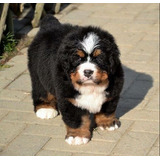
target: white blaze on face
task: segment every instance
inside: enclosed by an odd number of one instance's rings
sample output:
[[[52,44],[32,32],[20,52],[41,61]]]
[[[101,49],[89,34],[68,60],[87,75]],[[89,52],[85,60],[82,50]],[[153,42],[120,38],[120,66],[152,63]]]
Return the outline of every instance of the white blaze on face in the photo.
[[[94,48],[98,47],[99,38],[95,33],[91,32],[87,34],[88,35],[84,37],[82,42],[81,43],[82,46],[84,50],[87,54],[91,54],[94,49]]]
[[[82,81],[83,79],[84,81],[87,80],[87,77],[84,76],[84,70],[89,70],[93,71],[93,73],[92,77],[95,78],[97,70],[96,65],[90,62],[90,55],[93,51],[93,50],[100,45],[98,45],[99,41],[99,37],[95,34],[96,33],[90,32],[83,38],[83,41],[79,43],[81,44],[84,51],[88,54],[87,61],[82,64],[78,67],[78,71],[80,75]]]

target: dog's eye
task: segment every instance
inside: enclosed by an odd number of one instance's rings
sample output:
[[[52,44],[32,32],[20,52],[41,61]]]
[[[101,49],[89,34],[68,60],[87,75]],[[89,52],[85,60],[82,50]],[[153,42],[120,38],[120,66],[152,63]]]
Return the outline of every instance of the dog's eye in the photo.
[[[79,55],[74,55],[72,58],[73,62],[80,62],[81,61],[81,57],[77,56]]]
[[[81,62],[81,57],[80,57],[77,55],[76,55],[72,57],[72,61],[71,62],[73,66],[76,66],[80,64]]]

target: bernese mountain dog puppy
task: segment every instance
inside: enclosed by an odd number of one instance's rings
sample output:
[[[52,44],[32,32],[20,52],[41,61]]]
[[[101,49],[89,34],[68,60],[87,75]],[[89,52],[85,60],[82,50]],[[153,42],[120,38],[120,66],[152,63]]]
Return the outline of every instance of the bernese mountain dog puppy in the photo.
[[[120,125],[120,121],[116,118],[115,113],[124,81],[124,75],[121,63],[119,57],[120,53],[113,37],[111,34],[97,27],[90,26],[86,27],[79,26],[75,26],[68,24],[61,24],[56,18],[51,15],[48,15],[42,20],[40,29],[29,48],[28,53],[28,66],[32,83],[32,94],[34,109],[37,116],[42,119],[48,119],[56,117],[60,113],[66,126],[67,133],[65,139],[66,142],[71,145],[75,145],[86,144],[91,139],[93,128],[93,126],[99,127],[103,130],[116,130]]]

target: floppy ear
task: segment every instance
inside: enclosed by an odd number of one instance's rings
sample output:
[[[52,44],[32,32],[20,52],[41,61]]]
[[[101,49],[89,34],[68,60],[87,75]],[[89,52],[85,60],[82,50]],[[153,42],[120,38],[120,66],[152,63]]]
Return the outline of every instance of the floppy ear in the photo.
[[[68,71],[69,67],[67,56],[68,55],[62,55],[60,62],[64,71]]]
[[[109,58],[109,71],[111,74],[115,74],[116,71],[118,66],[119,66],[120,62],[119,58],[119,54],[120,54],[118,50],[116,51],[113,53],[112,52]]]
[[[67,45],[63,45],[59,48],[58,53],[58,57],[57,57],[59,65],[63,73],[66,77],[69,77],[70,66],[71,68],[69,61],[69,56],[71,51],[69,47]]]

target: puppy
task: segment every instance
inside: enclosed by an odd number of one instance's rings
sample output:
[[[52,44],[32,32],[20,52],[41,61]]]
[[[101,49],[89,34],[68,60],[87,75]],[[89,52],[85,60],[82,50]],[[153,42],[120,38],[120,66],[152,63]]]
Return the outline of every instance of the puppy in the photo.
[[[57,19],[50,15],[47,15],[42,21],[39,31],[29,48],[28,53],[28,66],[32,83],[32,94],[34,109],[37,116],[42,119],[48,119],[56,117],[60,113],[65,124],[67,132],[65,140],[69,145],[77,145],[86,144],[91,139],[92,131],[92,124],[95,124],[103,130],[107,129],[110,130],[114,130],[119,127],[120,123],[115,116],[115,113],[124,81],[124,76],[122,66],[119,57],[120,53],[118,48],[112,35],[105,31],[97,27],[90,26],[86,27],[77,26],[73,26],[69,24],[61,24]]]

